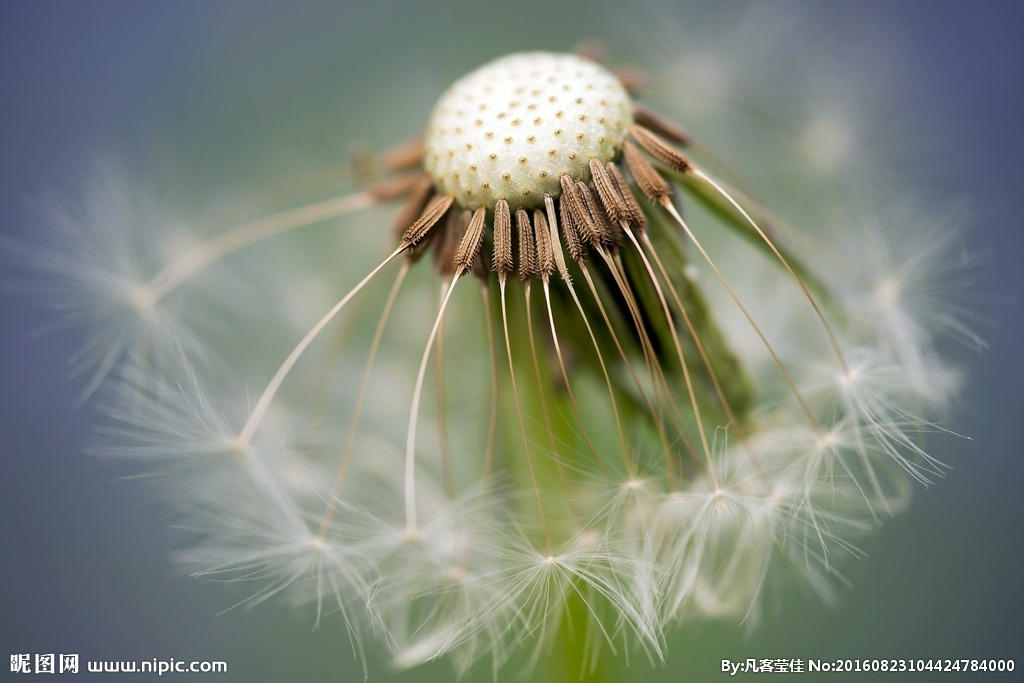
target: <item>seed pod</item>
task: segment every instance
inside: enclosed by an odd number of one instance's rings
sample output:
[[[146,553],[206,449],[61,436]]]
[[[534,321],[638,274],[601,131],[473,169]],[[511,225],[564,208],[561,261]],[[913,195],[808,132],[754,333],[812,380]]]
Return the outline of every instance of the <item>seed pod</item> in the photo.
[[[661,203],[670,196],[670,189],[668,184],[635,145],[627,141],[624,145],[623,150],[626,163],[637,185],[646,196],[654,203]]]
[[[434,260],[440,274],[446,278],[450,278],[455,272],[455,252],[465,230],[465,226],[468,216],[464,217],[463,213],[469,213],[450,210],[442,224],[438,226],[433,244],[433,254]]]
[[[432,182],[428,176],[424,176],[411,190],[409,198],[395,217],[393,225],[396,238],[400,240],[408,228],[422,213],[433,194]]]
[[[571,259],[578,263],[583,263],[586,255],[586,251],[578,232],[574,220],[568,207],[568,202],[565,201],[563,195],[563,201],[559,201],[559,219],[567,250]]]
[[[616,224],[627,219],[628,210],[624,200],[608,174],[604,166],[596,159],[590,159],[590,167],[594,189],[600,202],[611,221]]]
[[[538,273],[537,266],[536,249],[533,228],[526,210],[520,209],[516,213],[516,222],[519,253],[519,275],[525,281]]]
[[[382,167],[389,172],[404,170],[422,165],[425,151],[424,140],[419,137],[391,148],[383,153],[379,160]]]
[[[582,241],[592,246],[597,246],[599,242],[599,229],[589,211],[577,184],[567,175],[563,174],[560,179],[563,191],[562,196],[562,202],[566,204],[575,226]]]
[[[454,260],[456,275],[461,274],[469,268],[479,252],[483,238],[483,232],[486,210],[481,207],[475,211],[466,223],[465,231],[458,245]]]
[[[493,268],[499,274],[499,278],[504,280],[513,269],[511,218],[508,204],[505,200],[501,199],[496,202],[494,214],[493,235]]]
[[[688,132],[676,123],[665,118],[646,107],[635,103],[634,108],[634,119],[637,124],[665,138],[670,141],[683,146],[688,146],[692,143],[692,139]]]
[[[421,172],[413,172],[397,176],[393,178],[379,182],[369,188],[367,192],[378,202],[390,201],[411,194],[418,188],[422,186],[425,180],[429,185],[429,176]]]
[[[543,280],[547,281],[554,270],[554,258],[551,240],[550,229],[543,211],[536,208],[533,219],[537,259],[536,270]]]
[[[608,174],[618,191],[626,206],[626,221],[633,227],[638,230],[642,230],[646,225],[646,217],[636,200],[632,191],[618,167],[613,163],[609,162],[607,165]]]
[[[405,231],[402,240],[406,247],[418,245],[431,230],[449,210],[454,200],[454,195],[435,196],[427,205],[418,219]]]
[[[619,245],[617,223],[614,227],[591,188],[579,181],[576,186],[597,231],[597,242],[605,249],[613,250]]]
[[[651,131],[639,125],[633,125],[630,129],[631,136],[650,154],[656,159],[676,171],[685,172],[690,168],[690,163],[687,157],[677,150],[669,143]]]

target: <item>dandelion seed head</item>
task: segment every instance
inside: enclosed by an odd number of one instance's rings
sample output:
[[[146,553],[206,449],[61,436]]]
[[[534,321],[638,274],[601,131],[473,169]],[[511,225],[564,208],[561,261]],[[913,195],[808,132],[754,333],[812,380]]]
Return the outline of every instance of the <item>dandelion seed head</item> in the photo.
[[[356,646],[371,632],[400,669],[447,657],[460,672],[486,656],[498,667],[525,649],[530,664],[555,647],[569,625],[584,627],[589,659],[627,644],[657,661],[665,654],[664,627],[718,616],[753,622],[772,579],[796,577],[830,600],[840,557],[860,555],[852,540],[905,506],[914,482],[929,483],[946,469],[921,444],[955,391],[960,375],[939,350],[942,336],[979,341],[952,291],[961,288],[953,237],[927,238],[927,211],[898,212],[842,183],[873,151],[854,142],[868,124],[843,107],[796,104],[769,59],[785,44],[777,21],[756,13],[728,29],[692,31],[688,40],[651,43],[672,65],[655,65],[649,79],[673,106],[655,113],[629,73],[580,56],[542,52],[513,54],[487,63],[447,88],[419,138],[367,163],[384,181],[354,193],[252,219],[209,239],[161,240],[139,259],[123,192],[105,194],[103,220],[63,218],[76,258],[55,248],[36,253],[42,269],[57,278],[70,320],[94,325],[81,364],[102,387],[100,452],[135,462],[165,488],[166,497],[197,538],[180,559],[194,574],[244,583],[254,603],[282,593],[298,604],[339,609]],[[330,249],[315,239],[294,249],[285,233],[394,200],[401,199],[393,239],[340,222]],[[193,323],[221,317],[203,291],[230,262],[251,281],[230,302],[227,330],[215,335]],[[251,257],[245,247],[273,237],[282,246]],[[807,179],[806,161],[831,184],[827,195]],[[690,135],[691,121],[711,135]]]
[[[604,67],[576,55],[538,52],[515,54],[490,62],[456,82],[441,96],[428,123],[425,141],[425,168],[440,191],[454,194],[459,206],[470,209],[492,205],[499,199],[506,199],[511,209],[542,207],[545,194],[556,197],[561,193],[559,177],[566,173],[575,180],[590,181],[589,159],[596,159],[603,163],[616,158],[632,119],[632,102],[619,80]]]

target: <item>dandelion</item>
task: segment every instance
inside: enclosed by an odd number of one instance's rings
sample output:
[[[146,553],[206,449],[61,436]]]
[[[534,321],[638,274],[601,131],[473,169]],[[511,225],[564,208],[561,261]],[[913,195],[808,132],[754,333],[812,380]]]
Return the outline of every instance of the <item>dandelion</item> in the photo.
[[[107,419],[97,451],[144,462],[198,537],[181,559],[195,574],[258,583],[254,602],[282,593],[315,606],[320,619],[339,609],[357,651],[369,642],[389,648],[395,666],[409,667],[447,656],[461,671],[488,657],[496,668],[525,648],[534,666],[555,649],[572,649],[584,674],[596,667],[598,655],[639,649],[653,661],[665,657],[664,629],[708,617],[755,621],[770,577],[786,571],[831,598],[843,555],[859,555],[854,539],[906,504],[910,481],[928,482],[944,470],[921,443],[957,387],[957,376],[937,350],[938,335],[949,333],[977,342],[963,311],[944,304],[950,240],[932,240],[903,256],[890,238],[911,235],[908,218],[877,215],[872,223],[841,215],[844,235],[864,235],[856,249],[839,253],[831,231],[801,230],[758,198],[758,189],[678,123],[644,105],[636,71],[609,69],[590,55],[538,52],[509,55],[481,66],[447,88],[420,137],[362,165],[365,189],[244,222],[141,271],[130,257],[124,220],[96,220],[114,246],[80,253],[36,252],[44,271],[68,277],[79,300],[65,300],[75,319],[95,325],[82,357]],[[295,334],[293,312],[263,334],[291,338],[289,349],[258,339],[229,363],[244,379],[218,371],[210,338],[187,324],[202,299],[179,309],[176,294],[202,291],[204,272],[245,263],[250,245],[398,200],[402,202],[381,259],[359,265],[358,250],[342,254],[349,288]],[[798,146],[823,170],[842,165],[854,142],[825,115],[809,124]],[[712,83],[703,112],[739,95],[719,64],[694,58],[683,69],[691,81]],[[297,263],[286,247],[254,258],[251,275],[288,280]],[[336,320],[346,318],[352,330],[328,344]],[[76,244],[88,242],[82,219],[72,223]],[[245,299],[233,314],[253,324]]]

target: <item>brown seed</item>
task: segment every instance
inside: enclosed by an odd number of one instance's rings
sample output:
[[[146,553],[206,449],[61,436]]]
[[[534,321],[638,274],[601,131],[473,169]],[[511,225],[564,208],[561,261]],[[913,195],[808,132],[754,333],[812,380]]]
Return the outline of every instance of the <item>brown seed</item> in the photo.
[[[454,195],[436,196],[429,201],[421,214],[404,233],[402,240],[404,247],[416,246],[449,210],[454,200]]]
[[[433,193],[432,184],[429,177],[423,176],[411,191],[409,198],[395,217],[393,225],[396,238],[400,240],[405,231],[416,219],[422,213]]]
[[[645,72],[637,68],[625,67],[613,69],[611,70],[627,91],[632,94],[636,94],[643,87],[647,80]]]
[[[688,158],[676,149],[668,142],[648,129],[635,124],[629,128],[632,137],[653,157],[676,171],[683,172],[687,171],[690,166]]]
[[[484,223],[486,215],[486,209],[481,207],[474,212],[467,222],[464,235],[458,245],[454,260],[456,274],[460,275],[468,269],[476,258],[482,245]]]
[[[409,263],[416,263],[425,254],[432,243],[433,242],[434,234],[430,233],[419,243],[405,249],[404,254]]]
[[[367,144],[360,142],[356,142],[353,146],[351,153],[350,164],[352,171],[354,177],[360,181],[365,182],[374,179],[377,173],[376,162]]]
[[[386,171],[391,172],[409,169],[421,165],[425,154],[423,138],[416,138],[407,142],[391,148],[383,153],[380,158],[380,164]]]
[[[510,209],[505,199],[499,199],[496,203],[494,213],[493,238],[493,267],[502,280],[513,270],[511,223]]]
[[[621,196],[618,189],[608,174],[605,168],[596,158],[592,158],[589,163],[595,190],[599,199],[607,214],[614,224],[627,219],[627,208],[624,200]]]
[[[606,167],[610,178],[618,190],[620,196],[626,204],[626,221],[637,230],[642,230],[646,225],[646,217],[636,200],[632,191],[618,167],[613,162],[608,162]]]
[[[484,253],[482,247],[474,258],[471,264],[470,269],[474,276],[481,280],[485,287],[489,278],[489,271],[483,253]]]
[[[634,119],[637,124],[672,142],[688,147],[692,142],[692,138],[687,131],[677,124],[641,105],[634,104]]]
[[[559,218],[566,245],[567,250],[571,259],[576,262],[582,264],[585,259],[585,248],[581,240],[573,218],[563,195],[563,201],[559,202]]]
[[[670,189],[668,184],[635,145],[628,141],[624,143],[623,150],[626,163],[638,186],[641,190],[652,202],[661,203],[670,195]]]
[[[566,204],[579,235],[583,242],[592,245],[598,245],[599,230],[589,212],[577,185],[566,173],[559,177],[562,188],[562,201]]]
[[[585,40],[576,44],[573,48],[573,52],[589,60],[598,62],[602,60],[606,52],[605,47],[599,42],[595,40]]]
[[[411,193],[426,179],[429,183],[429,178],[423,172],[413,172],[404,174],[379,182],[368,188],[367,192],[378,202],[390,201]]]
[[[466,218],[459,212],[455,210],[450,210],[445,219],[435,230],[436,236],[433,242],[433,257],[439,272],[445,277],[451,277],[455,272],[455,252],[465,230]]]
[[[536,249],[533,228],[528,215],[525,210],[519,208],[515,214],[519,252],[519,274],[524,281],[529,279],[538,272],[537,268]]]
[[[613,226],[592,190],[584,182],[578,181],[577,187],[595,226],[597,230],[597,242],[606,249],[613,250],[618,244],[617,230]]]
[[[540,209],[536,209],[533,216],[534,230],[537,258],[537,272],[543,280],[547,281],[554,270],[554,259],[550,231],[544,212]]]

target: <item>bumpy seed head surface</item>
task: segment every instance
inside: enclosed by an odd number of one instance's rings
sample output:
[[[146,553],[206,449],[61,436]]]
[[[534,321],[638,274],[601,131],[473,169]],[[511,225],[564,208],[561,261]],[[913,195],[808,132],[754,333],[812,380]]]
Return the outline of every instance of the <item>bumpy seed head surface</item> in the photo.
[[[438,192],[453,195],[461,208],[492,207],[498,199],[505,199],[512,209],[541,207],[546,193],[556,198],[561,192],[559,176],[565,174],[588,183],[590,179],[589,160],[594,158],[603,163],[616,158],[633,119],[631,99],[614,74],[590,61],[574,55],[538,52],[513,54],[488,63],[454,83],[441,97],[432,114],[425,137],[425,166]]]

